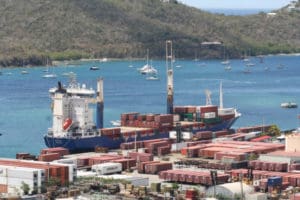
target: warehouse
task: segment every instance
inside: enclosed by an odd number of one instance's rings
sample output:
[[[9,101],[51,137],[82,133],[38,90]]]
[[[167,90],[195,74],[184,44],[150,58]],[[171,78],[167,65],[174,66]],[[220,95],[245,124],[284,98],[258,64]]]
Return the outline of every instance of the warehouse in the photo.
[[[254,190],[254,188],[250,186],[243,183],[241,184],[240,182],[237,182],[233,183],[228,183],[220,185],[212,186],[207,189],[206,194],[207,197],[213,197],[214,195],[214,188],[216,192],[215,192],[217,196],[228,197],[226,198],[235,199],[241,196],[241,191],[243,190],[244,197],[246,193],[247,194],[252,193]]]
[[[19,193],[21,194],[26,193],[30,194],[36,192],[40,193],[41,187],[42,187],[45,180],[45,171],[42,169],[27,168],[23,167],[8,166],[0,165],[0,193]]]

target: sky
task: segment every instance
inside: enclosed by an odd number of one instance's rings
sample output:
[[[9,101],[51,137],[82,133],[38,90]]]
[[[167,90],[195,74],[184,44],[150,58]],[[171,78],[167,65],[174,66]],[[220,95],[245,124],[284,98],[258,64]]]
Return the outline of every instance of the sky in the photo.
[[[287,5],[292,0],[181,0],[181,3],[182,2],[190,6],[191,6],[204,9],[212,9],[210,8],[219,9],[248,9],[277,9]]]

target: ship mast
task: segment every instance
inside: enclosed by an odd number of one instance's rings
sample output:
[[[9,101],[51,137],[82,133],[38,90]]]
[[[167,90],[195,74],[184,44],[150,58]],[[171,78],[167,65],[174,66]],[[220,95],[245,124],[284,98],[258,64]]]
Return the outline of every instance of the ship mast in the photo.
[[[97,129],[99,129],[103,128],[103,117],[104,103],[103,86],[103,78],[99,78],[97,82],[97,87],[96,108],[97,106],[96,113],[96,125]]]
[[[171,40],[167,40],[166,43],[166,60],[167,84],[167,114],[173,114],[173,57],[172,42]]]
[[[219,93],[220,97],[219,95],[220,106],[219,104],[220,109],[223,109],[223,95],[222,86],[222,82],[220,82],[220,88],[219,92],[220,94]]]

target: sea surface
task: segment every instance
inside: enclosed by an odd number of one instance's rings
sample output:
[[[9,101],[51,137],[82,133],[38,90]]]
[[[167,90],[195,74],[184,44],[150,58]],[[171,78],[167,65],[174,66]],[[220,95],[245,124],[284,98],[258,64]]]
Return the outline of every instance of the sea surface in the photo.
[[[104,77],[104,120],[106,128],[111,126],[110,121],[120,119],[120,114],[125,112],[166,113],[166,77],[165,60],[155,60],[151,62],[159,71],[159,80],[153,81],[146,80],[146,76],[138,73],[137,68],[142,67],[146,61],[126,61],[110,61],[106,62],[92,61],[85,61],[70,63],[62,63],[55,67],[50,68],[50,72],[56,73],[58,77],[54,79],[47,79],[43,78],[45,66],[29,68],[13,68],[1,70],[3,74],[0,78],[0,134],[0,157],[8,157],[13,158],[17,152],[27,152],[37,155],[44,146],[43,136],[52,123],[50,104],[51,103],[48,92],[49,88],[56,86],[58,81],[68,85],[68,77],[61,75],[71,71],[77,74],[77,81],[91,87],[96,88],[96,82],[99,77]],[[205,90],[209,89],[212,93],[212,104],[219,104],[219,86],[221,81],[223,85],[224,101],[224,107],[235,107],[242,115],[235,124],[233,128],[263,124],[276,124],[283,130],[299,127],[298,113],[300,108],[292,109],[284,109],[279,106],[283,102],[293,102],[300,103],[300,56],[280,55],[276,56],[266,56],[262,64],[258,58],[253,57],[250,62],[255,63],[254,67],[246,67],[244,60],[231,60],[231,70],[226,70],[219,60],[178,60],[173,64],[174,70],[174,105],[205,105]],[[101,70],[95,71],[88,70],[92,66],[99,66]],[[29,74],[21,74],[21,70],[27,70]],[[250,73],[244,73],[244,69],[250,69]]]

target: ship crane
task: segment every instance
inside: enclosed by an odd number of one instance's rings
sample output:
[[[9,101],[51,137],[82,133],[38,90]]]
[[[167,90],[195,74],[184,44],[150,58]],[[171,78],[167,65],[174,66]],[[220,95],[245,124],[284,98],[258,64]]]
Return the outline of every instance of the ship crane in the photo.
[[[97,129],[99,129],[103,128],[103,121],[104,103],[103,86],[103,78],[99,78],[97,82],[97,98],[96,96],[97,101],[96,108],[97,106],[96,113],[96,125]]]
[[[174,57],[173,56],[172,41],[168,40],[166,42],[166,61],[167,79],[167,114],[173,114],[173,98],[174,94],[173,89],[173,61]]]

